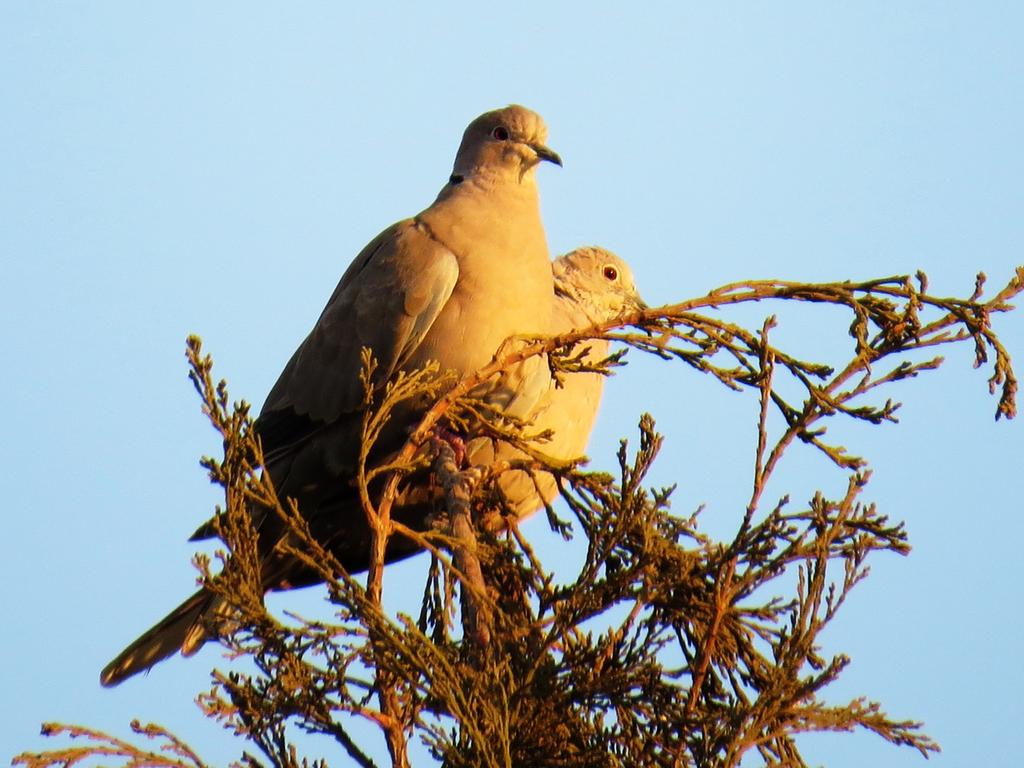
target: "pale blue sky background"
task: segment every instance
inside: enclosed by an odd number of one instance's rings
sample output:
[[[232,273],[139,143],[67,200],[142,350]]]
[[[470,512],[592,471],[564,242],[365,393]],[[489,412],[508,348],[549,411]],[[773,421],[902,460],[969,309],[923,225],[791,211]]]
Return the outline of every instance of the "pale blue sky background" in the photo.
[[[99,689],[97,671],[116,652],[192,589],[187,537],[216,501],[196,458],[218,449],[185,376],[183,337],[200,332],[235,394],[259,404],[355,252],[383,227],[428,205],[446,178],[464,124],[486,109],[518,101],[543,113],[566,167],[540,169],[545,221],[553,252],[599,242],[630,260],[649,303],[683,299],[740,278],[846,279],[926,269],[936,294],[968,293],[978,268],[1001,282],[1024,257],[1022,6],[1014,3],[650,3],[630,12],[602,3],[395,4],[354,9],[337,4],[7,2],[0,3],[0,336],[4,352],[0,490],[5,501],[0,757],[41,745],[41,720],[74,721],[125,732],[132,716],[167,724],[221,764],[239,755],[237,743],[203,718],[192,703],[218,654],[171,661],[113,691]],[[871,459],[876,474],[867,496],[908,524],[915,549],[910,558],[881,557],[826,636],[826,653],[847,652],[854,662],[830,698],[868,694],[897,716],[922,719],[945,748],[939,766],[1011,765],[1019,759],[1020,699],[1021,423],[993,423],[994,404],[964,348],[937,374],[901,386],[902,424],[881,429],[836,429],[837,438]],[[683,514],[705,502],[707,529],[726,535],[738,522],[749,486],[755,404],[683,369],[634,358],[612,383],[591,451],[597,467],[611,467],[614,444],[650,408],[669,437],[654,483],[679,482],[675,506]],[[832,766],[919,765],[917,754],[859,735],[808,738],[806,757]],[[775,338],[810,356],[846,340],[845,324],[805,310],[787,318]],[[836,494],[846,481],[808,451],[798,451],[770,493],[804,501],[817,486]],[[419,595],[422,561],[389,572],[388,593],[401,605]],[[997,320],[1011,352],[1024,364],[1024,319]],[[552,553],[557,542],[539,519],[526,529]],[[287,598],[302,608],[317,603],[316,591]],[[744,316],[759,324],[767,304]]]

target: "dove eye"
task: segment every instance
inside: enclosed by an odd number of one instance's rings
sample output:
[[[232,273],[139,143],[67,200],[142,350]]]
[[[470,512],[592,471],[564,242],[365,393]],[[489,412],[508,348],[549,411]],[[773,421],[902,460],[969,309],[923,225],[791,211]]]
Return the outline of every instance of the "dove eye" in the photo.
[[[507,141],[510,135],[508,129],[503,126],[496,126],[492,131],[492,136],[496,139],[500,141]]]
[[[615,281],[618,277],[618,272],[615,267],[611,266],[605,266],[603,270],[603,275],[607,280],[611,281]]]

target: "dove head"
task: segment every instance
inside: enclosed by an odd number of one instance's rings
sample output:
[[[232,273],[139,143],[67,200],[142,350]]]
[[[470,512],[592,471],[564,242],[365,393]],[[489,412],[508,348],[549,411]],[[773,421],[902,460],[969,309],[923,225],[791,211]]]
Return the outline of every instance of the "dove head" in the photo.
[[[466,129],[454,164],[453,177],[470,177],[482,175],[489,175],[508,178],[515,181],[520,181],[543,160],[562,165],[559,155],[546,146],[547,130],[542,118],[534,112],[522,106],[512,105],[485,113],[474,120]]]
[[[556,259],[552,265],[556,295],[569,299],[595,324],[607,322],[630,312],[646,309],[647,305],[643,302],[635,285],[631,269],[622,259],[609,251],[596,247],[583,247],[572,251]]]

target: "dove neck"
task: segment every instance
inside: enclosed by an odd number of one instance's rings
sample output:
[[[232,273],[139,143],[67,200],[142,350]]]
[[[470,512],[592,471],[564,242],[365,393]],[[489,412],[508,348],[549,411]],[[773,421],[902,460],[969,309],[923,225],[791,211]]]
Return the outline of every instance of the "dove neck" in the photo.
[[[463,212],[476,208],[487,209],[485,214],[493,216],[495,202],[499,201],[500,210],[503,215],[515,215],[532,214],[539,217],[539,198],[537,186],[533,172],[528,172],[521,178],[509,178],[506,174],[478,173],[463,175],[453,174],[452,179],[441,190],[430,209],[451,207]]]
[[[471,185],[480,188],[498,187],[507,185],[511,187],[525,187],[536,191],[536,169],[538,164],[536,160],[529,163],[520,162],[495,164],[472,164],[456,163],[445,189],[455,186]]]
[[[554,282],[554,291],[557,299],[561,301],[563,306],[572,308],[575,315],[574,322],[570,323],[571,329],[579,328],[599,322],[589,310],[587,296],[570,281],[556,276]]]

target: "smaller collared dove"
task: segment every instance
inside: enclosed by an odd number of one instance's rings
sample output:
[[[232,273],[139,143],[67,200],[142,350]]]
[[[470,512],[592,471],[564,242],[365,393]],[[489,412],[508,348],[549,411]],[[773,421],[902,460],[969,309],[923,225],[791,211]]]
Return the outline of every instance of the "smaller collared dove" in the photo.
[[[556,303],[553,332],[562,333],[604,323],[646,308],[636,287],[631,269],[622,259],[609,251],[596,247],[585,247],[574,250],[553,262]],[[596,373],[580,372],[566,374],[563,386],[552,391],[550,406],[536,419],[535,428],[552,430],[555,436],[543,447],[544,452],[558,459],[576,459],[585,451],[596,418],[606,376]],[[595,363],[608,357],[609,342],[601,338],[582,342],[589,350],[585,358]]]
[[[598,247],[581,247],[558,258],[552,264],[555,287],[554,310],[549,334],[558,335],[605,323],[646,307],[638,292],[630,267],[614,253]],[[533,434],[551,430],[551,440],[534,445],[537,451],[559,461],[579,459],[585,451],[598,412],[605,378],[602,374],[583,371],[563,374],[561,387],[552,383],[547,397],[538,404],[531,415]],[[554,498],[557,492],[557,480],[548,472],[538,472],[533,475],[521,470],[509,470],[501,475],[498,485],[508,504],[519,518],[529,515]],[[526,455],[506,444],[487,438],[478,438],[470,442],[466,452],[470,463],[482,466],[501,460],[524,459]],[[596,363],[608,357],[608,340],[592,339],[578,342],[588,350],[583,360]]]
[[[547,130],[539,114],[514,104],[479,116],[466,128],[447,184],[427,209],[380,232],[351,262],[309,335],[292,356],[268,396],[256,423],[268,472],[280,497],[295,499],[313,534],[336,550],[352,572],[366,568],[368,526],[353,485],[360,443],[364,394],[360,377],[362,349],[369,348],[377,362],[372,384],[379,389],[401,372],[420,369],[433,360],[444,370],[463,376],[485,366],[505,340],[516,335],[542,335],[548,330],[553,291],[552,271],[541,219],[535,169],[543,160],[561,165],[560,157],[545,145]],[[208,617],[217,615],[221,600],[202,588],[117,656],[101,673],[101,683],[110,687],[180,650],[187,656],[207,640]],[[319,579],[295,559],[275,549],[286,533],[278,517],[253,507],[253,522],[258,531],[264,590],[283,589],[315,583]],[[546,390],[550,378],[542,359],[534,357],[476,392],[499,410],[514,402],[511,416],[530,410]],[[399,449],[419,414],[412,404],[404,412],[395,412],[376,446],[376,461]],[[214,535],[208,523],[193,538]]]

